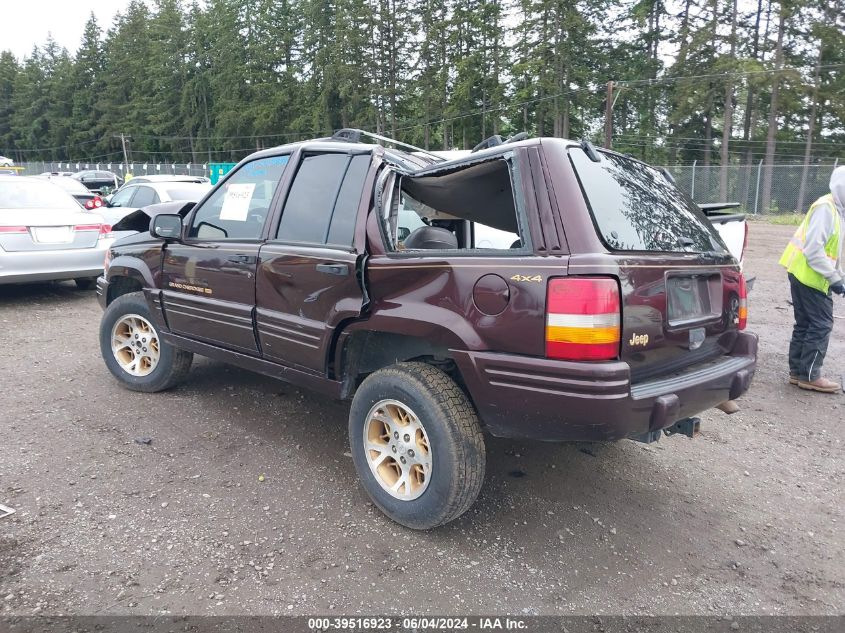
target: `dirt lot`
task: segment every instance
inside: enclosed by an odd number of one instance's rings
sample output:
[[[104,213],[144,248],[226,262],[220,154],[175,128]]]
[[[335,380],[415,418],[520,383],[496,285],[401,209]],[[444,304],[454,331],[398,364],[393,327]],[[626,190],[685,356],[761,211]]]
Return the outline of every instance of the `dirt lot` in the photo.
[[[750,298],[751,328],[761,335],[759,370],[741,412],[730,417],[716,411],[706,414],[699,439],[665,438],[658,444],[559,445],[488,440],[488,476],[479,502],[462,519],[431,533],[415,533],[391,523],[369,504],[358,485],[345,440],[346,406],[244,371],[198,358],[187,384],[169,393],[149,395],[124,391],[109,375],[99,356],[96,332],[101,312],[94,295],[67,284],[0,287],[0,411],[0,502],[18,509],[15,515],[0,520],[0,615],[37,613],[112,614],[514,613],[519,614],[840,614],[845,603],[844,396],[806,394],[786,384],[785,352],[791,321],[784,275],[775,262],[791,228],[754,224],[747,268],[758,279]],[[838,319],[827,366],[831,375],[845,374],[845,320]],[[837,301],[837,312],[845,316],[845,301]]]

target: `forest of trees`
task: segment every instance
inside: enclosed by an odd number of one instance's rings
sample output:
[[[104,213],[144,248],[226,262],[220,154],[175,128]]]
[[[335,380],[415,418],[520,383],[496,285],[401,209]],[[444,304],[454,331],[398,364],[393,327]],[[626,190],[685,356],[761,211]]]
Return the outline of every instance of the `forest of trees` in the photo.
[[[21,60],[7,51],[0,53],[0,153],[20,160],[122,161],[120,133],[131,135],[130,150],[134,161],[172,160],[192,163],[238,159],[255,149],[330,133],[340,127],[361,127],[431,149],[471,147],[487,136],[518,132],[603,141],[607,83],[613,80],[613,147],[653,163],[711,165],[833,162],[845,144],[845,0],[383,0],[158,0],[134,1],[109,25],[100,25],[92,14],[74,54],[49,39]]]

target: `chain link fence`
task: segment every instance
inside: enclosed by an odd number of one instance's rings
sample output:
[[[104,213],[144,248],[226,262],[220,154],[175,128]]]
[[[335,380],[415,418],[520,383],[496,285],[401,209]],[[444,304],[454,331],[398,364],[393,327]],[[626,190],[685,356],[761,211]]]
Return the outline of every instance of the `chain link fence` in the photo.
[[[76,172],[88,170],[101,170],[114,172],[122,177],[128,172],[134,176],[147,175],[178,175],[201,176],[209,177],[209,164],[193,164],[165,162],[157,163],[132,163],[127,165],[120,163],[100,163],[50,162],[32,161],[34,162],[16,163],[15,167],[20,175],[38,175],[43,173],[66,172]]]
[[[721,166],[677,165],[664,167],[675,179],[678,187],[686,191],[697,203],[730,202],[739,202],[745,213],[760,214],[804,213],[813,201],[829,192],[829,182],[831,174],[836,165],[772,165],[771,187],[769,204],[765,203],[764,187],[766,167],[761,163],[731,166],[726,167],[724,186],[722,182],[722,170]]]
[[[728,166],[725,172],[726,179],[723,187],[722,180],[722,170],[720,166],[676,165],[664,167],[675,179],[677,186],[689,193],[696,202],[740,202],[743,212],[757,214],[804,213],[814,200],[828,192],[830,174],[836,165],[772,165],[770,202],[765,206],[764,188],[766,167],[762,163]],[[118,163],[29,162],[18,165],[22,175],[35,175],[47,172],[73,172],[91,169],[112,171],[122,176],[128,171],[135,176],[143,174],[209,176],[209,164],[159,163],[133,163],[128,166]]]

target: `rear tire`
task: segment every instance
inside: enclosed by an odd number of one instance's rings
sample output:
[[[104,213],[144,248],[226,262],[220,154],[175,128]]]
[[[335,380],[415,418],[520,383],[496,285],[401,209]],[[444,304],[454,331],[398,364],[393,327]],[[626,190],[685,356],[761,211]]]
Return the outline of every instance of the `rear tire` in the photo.
[[[74,281],[77,287],[81,290],[89,290],[93,288],[96,282],[96,278],[75,278]]]
[[[452,521],[467,511],[477,498],[483,483],[485,468],[485,446],[477,414],[465,394],[455,382],[441,370],[423,363],[410,362],[395,365],[378,371],[367,377],[358,389],[352,403],[349,422],[351,452],[361,482],[373,502],[391,519],[411,529],[429,529]]]
[[[142,291],[123,295],[114,300],[106,309],[100,324],[100,341],[101,353],[108,369],[124,386],[131,390],[145,392],[157,392],[171,388],[183,380],[188,373],[194,354],[174,347],[160,339]]]

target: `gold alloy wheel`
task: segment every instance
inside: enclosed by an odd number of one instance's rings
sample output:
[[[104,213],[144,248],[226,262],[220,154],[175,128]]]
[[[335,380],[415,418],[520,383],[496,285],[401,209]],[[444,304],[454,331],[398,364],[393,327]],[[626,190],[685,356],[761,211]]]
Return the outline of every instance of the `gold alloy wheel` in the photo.
[[[373,406],[367,416],[363,431],[363,443],[365,455],[372,473],[383,489],[396,499],[408,501],[418,498],[427,488],[431,477],[432,467],[432,455],[428,436],[420,420],[410,408],[397,400],[381,400]]]
[[[111,344],[113,355],[122,369],[132,376],[141,377],[149,375],[156,367],[160,358],[160,345],[157,332],[148,320],[137,314],[129,314],[124,316],[116,322],[112,330],[111,339]]]

